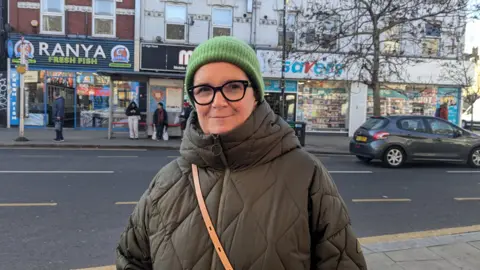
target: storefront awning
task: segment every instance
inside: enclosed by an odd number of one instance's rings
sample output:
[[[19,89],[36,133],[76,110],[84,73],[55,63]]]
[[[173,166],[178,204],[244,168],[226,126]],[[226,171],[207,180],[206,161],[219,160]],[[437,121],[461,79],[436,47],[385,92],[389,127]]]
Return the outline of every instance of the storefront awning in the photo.
[[[110,76],[114,80],[137,81],[141,81],[146,80],[150,78],[154,78],[175,79],[183,79],[186,75],[183,73],[178,73],[156,72],[134,71],[122,71],[102,70],[98,70],[96,74],[103,76]]]

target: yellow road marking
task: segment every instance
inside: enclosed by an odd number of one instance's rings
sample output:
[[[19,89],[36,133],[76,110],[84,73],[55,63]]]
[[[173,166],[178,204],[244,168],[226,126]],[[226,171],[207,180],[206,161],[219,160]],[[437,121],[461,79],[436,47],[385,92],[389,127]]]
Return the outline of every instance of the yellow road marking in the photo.
[[[0,207],[23,207],[40,206],[57,206],[57,203],[0,203]]]
[[[480,231],[480,225],[471,225],[473,226],[461,227],[449,228],[434,230],[404,233],[378,236],[359,238],[360,244],[371,244],[387,242],[391,242],[408,240],[415,239],[431,237],[435,237],[449,235],[467,233],[472,232],[476,232]]]
[[[132,202],[115,202],[116,205],[135,205],[139,202],[135,202],[131,201]]]
[[[352,199],[352,202],[358,203],[367,202],[411,202],[411,199],[404,198],[390,199],[386,198],[384,199]]]
[[[478,197],[468,197],[466,198],[454,198],[454,200],[459,201],[480,201],[480,198]]]
[[[114,265],[111,265],[107,266],[95,267],[89,268],[73,269],[71,270],[116,270],[116,266]]]

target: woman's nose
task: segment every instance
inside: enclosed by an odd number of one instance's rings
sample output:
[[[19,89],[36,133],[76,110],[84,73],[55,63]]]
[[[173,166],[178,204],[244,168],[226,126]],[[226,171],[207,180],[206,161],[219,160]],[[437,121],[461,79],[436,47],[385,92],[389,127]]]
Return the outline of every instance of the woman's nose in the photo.
[[[222,107],[227,106],[228,102],[224,97],[222,93],[219,91],[217,91],[215,95],[214,100],[212,102],[212,107]]]

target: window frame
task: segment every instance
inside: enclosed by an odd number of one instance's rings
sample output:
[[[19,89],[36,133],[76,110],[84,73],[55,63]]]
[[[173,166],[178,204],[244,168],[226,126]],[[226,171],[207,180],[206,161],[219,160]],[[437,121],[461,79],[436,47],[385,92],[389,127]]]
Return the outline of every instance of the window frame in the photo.
[[[116,37],[116,0],[109,0],[113,2],[113,16],[101,15],[96,15],[95,13],[95,9],[97,0],[92,0],[92,36],[97,37],[103,37],[112,38]],[[95,25],[96,27],[95,21],[96,19],[113,20],[112,27],[113,25],[112,34],[96,34],[95,31]]]
[[[60,10],[64,11],[60,13],[44,11],[44,2],[49,0],[40,0],[40,34],[62,35],[66,34],[65,33],[65,17],[66,13],[65,8],[65,0],[60,0],[61,4]],[[62,31],[48,31],[44,30],[43,25],[44,27],[44,21],[43,17],[45,16],[61,16],[62,20]]]
[[[233,28],[234,16],[234,12],[233,8],[227,7],[223,7],[214,6],[211,10],[211,16],[212,20],[211,27],[211,37],[215,37],[214,32],[214,28],[217,28],[230,29],[230,36],[233,36]],[[214,10],[226,10],[230,11],[231,17],[231,22],[230,26],[224,25],[215,25],[214,20]]]
[[[177,43],[181,42],[185,43],[186,41],[187,34],[188,12],[187,6],[186,4],[176,3],[167,2],[165,3],[165,7],[164,14],[165,12],[164,19],[164,30],[165,36],[164,38],[165,42],[173,43]],[[170,22],[168,21],[167,10],[169,6],[182,7],[184,8],[185,12],[185,19],[183,23],[184,24],[177,22]],[[168,25],[183,25],[184,29],[184,35],[183,39],[170,39],[166,38],[168,37],[167,31]]]

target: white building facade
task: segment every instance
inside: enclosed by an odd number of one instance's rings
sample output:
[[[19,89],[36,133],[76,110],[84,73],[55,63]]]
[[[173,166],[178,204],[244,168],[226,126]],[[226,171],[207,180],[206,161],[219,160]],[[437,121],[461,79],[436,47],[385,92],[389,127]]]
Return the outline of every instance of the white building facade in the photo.
[[[280,91],[283,0],[137,0],[135,38],[135,70],[149,72],[147,111],[153,112],[158,102],[164,102],[171,118],[175,119],[181,109],[184,96],[182,87],[185,70],[192,51],[197,44],[218,35],[230,35],[238,37],[254,47],[260,62],[266,86],[266,99],[278,114],[280,110]],[[366,84],[359,81],[355,66],[342,64],[338,54],[329,53],[329,47],[323,51],[307,54],[290,53],[287,59],[285,72],[286,84],[286,119],[292,121],[307,122],[307,132],[337,132],[351,135],[373,112],[373,101],[372,92]],[[433,115],[440,103],[449,103],[450,122],[458,123],[461,112],[461,88],[459,82],[448,78],[443,71],[445,63],[454,66],[459,56],[456,48],[464,46],[460,42],[449,37],[441,32],[441,25],[425,25],[425,39],[418,47],[408,43],[396,44],[385,42],[385,49],[398,49],[402,47],[405,55],[418,56],[422,62],[404,68],[402,79],[386,76],[382,77],[385,83],[381,101],[382,114],[418,114]],[[287,38],[299,52],[309,46],[300,42],[300,35],[290,27],[299,22],[299,12],[307,7],[311,0],[290,0],[287,15]],[[329,76],[331,71],[337,76]]]

